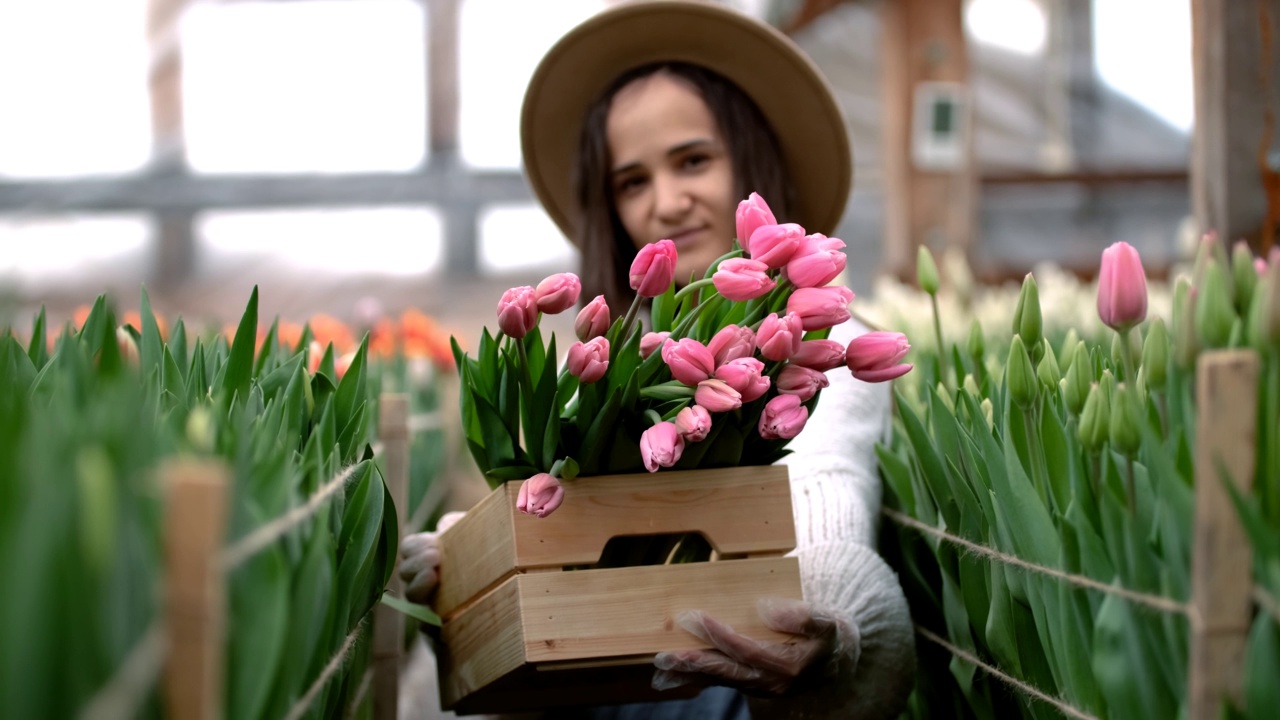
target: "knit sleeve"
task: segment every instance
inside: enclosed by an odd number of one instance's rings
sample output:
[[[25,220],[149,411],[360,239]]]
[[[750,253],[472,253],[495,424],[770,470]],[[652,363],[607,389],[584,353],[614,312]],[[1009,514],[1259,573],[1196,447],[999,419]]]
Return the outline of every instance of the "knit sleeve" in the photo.
[[[801,434],[790,445],[794,452],[782,461],[789,466],[798,546],[792,554],[799,558],[805,599],[843,614],[858,640],[836,664],[840,677],[800,697],[771,700],[752,700],[753,718],[896,718],[903,710],[914,681],[915,667],[914,638],[908,609],[897,576],[875,551],[876,531],[882,492],[874,446],[887,432],[890,412],[888,384],[868,384],[855,380],[845,368],[829,371],[830,386],[820,394],[818,406]],[[830,337],[844,344],[867,329],[852,321],[834,329]]]

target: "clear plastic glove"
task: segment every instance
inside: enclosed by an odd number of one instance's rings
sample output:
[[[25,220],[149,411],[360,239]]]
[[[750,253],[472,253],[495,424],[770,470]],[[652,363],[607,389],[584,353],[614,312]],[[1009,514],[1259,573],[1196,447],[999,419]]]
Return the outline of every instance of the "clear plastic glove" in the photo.
[[[759,613],[767,628],[797,636],[783,643],[754,640],[739,634],[730,627],[699,611],[686,611],[676,617],[676,623],[714,648],[706,650],[686,650],[659,653],[653,661],[657,669],[652,681],[654,689],[664,690],[686,685],[722,685],[736,688],[749,695],[768,697],[786,696],[803,691],[840,672],[842,663],[856,663],[859,650],[859,635],[854,627],[829,609],[802,601],[768,598],[759,602]]]
[[[439,581],[439,566],[440,560],[439,535],[463,517],[465,512],[450,512],[441,517],[434,532],[426,532],[409,535],[402,539],[400,545],[399,575],[404,585],[404,596],[412,602],[428,605]]]

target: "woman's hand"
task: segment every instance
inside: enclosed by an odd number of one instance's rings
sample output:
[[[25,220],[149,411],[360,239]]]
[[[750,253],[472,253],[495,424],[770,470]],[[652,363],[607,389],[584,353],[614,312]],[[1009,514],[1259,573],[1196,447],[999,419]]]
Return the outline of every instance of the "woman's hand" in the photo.
[[[756,640],[738,634],[730,627],[699,611],[682,612],[675,620],[678,624],[714,648],[705,650],[686,650],[659,653],[653,662],[657,666],[652,685],[657,689],[668,689],[688,684],[730,686],[754,696],[777,697],[799,692],[839,672],[839,663],[856,662],[859,651],[859,637],[855,628],[831,610],[802,601],[765,598],[759,605],[760,616],[768,628],[797,637],[782,643]]]
[[[400,553],[399,574],[404,586],[405,597],[412,602],[423,604],[430,604],[430,600],[438,584],[440,556],[439,543],[439,535],[464,516],[464,512],[450,512],[441,517],[434,532],[426,532],[408,535],[400,543]]]

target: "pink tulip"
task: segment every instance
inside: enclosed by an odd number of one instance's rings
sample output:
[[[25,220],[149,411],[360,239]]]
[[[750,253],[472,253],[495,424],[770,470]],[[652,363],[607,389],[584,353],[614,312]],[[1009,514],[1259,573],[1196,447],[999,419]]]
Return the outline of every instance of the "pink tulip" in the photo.
[[[777,221],[774,214],[761,196],[753,191],[748,199],[740,202],[737,208],[735,220],[737,239],[744,249],[755,230],[764,225],[775,225]]]
[[[325,348],[317,341],[313,339],[308,343],[307,356],[307,370],[309,374],[314,375],[318,372],[321,363],[325,353]]]
[[[535,290],[536,303],[539,311],[548,314],[559,314],[576,304],[581,290],[581,284],[578,276],[572,273],[557,273],[546,278],[538,284]]]
[[[774,361],[782,361],[788,359],[800,350],[803,334],[802,319],[796,314],[789,312],[780,317],[775,312],[764,318],[756,335],[756,344],[764,358]]]
[[[793,257],[804,235],[804,228],[794,222],[774,225],[763,225],[754,230],[748,243],[747,252],[751,258],[762,262],[771,268],[782,268]]]
[[[804,428],[808,418],[808,410],[803,406],[800,398],[795,395],[784,394],[776,396],[767,403],[761,415],[758,427],[759,436],[764,439],[792,439]]]
[[[663,346],[669,336],[670,332],[648,332],[643,335],[640,342],[639,350],[642,358],[647,358],[656,350]]]
[[[643,297],[655,297],[665,292],[673,280],[677,258],[677,253],[674,243],[667,238],[648,245],[640,249],[629,270],[630,287]]]
[[[791,356],[790,361],[793,365],[798,365],[824,372],[845,365],[845,347],[838,342],[832,340],[822,339],[816,340],[802,341],[799,351]]]
[[[693,338],[685,338],[677,341],[664,343],[661,350],[663,358],[675,379],[688,386],[694,386],[712,376],[715,369],[714,355],[701,343]]]
[[[756,337],[755,333],[749,326],[727,325],[715,334],[708,344],[708,349],[713,355],[717,367],[735,359],[752,356],[755,350]]]
[[[888,381],[904,375],[912,369],[912,364],[898,364],[910,350],[910,344],[903,333],[876,331],[861,335],[850,342],[846,352],[846,363],[855,378],[864,382],[875,383]]]
[[[768,266],[759,261],[746,258],[734,258],[721,262],[712,278],[716,290],[723,296],[731,301],[740,302],[761,297],[766,294],[776,286],[776,282],[767,275]]]
[[[1258,277],[1266,274],[1268,267],[1266,260],[1260,257],[1254,258],[1254,268]]]
[[[751,402],[765,394],[771,385],[771,378],[764,374],[764,363],[752,357],[745,357],[732,360],[718,367],[715,371],[715,378],[723,381],[740,394],[742,402]]]
[[[1145,274],[1138,251],[1126,242],[1116,242],[1103,251],[1098,283],[1097,309],[1100,317],[1107,326],[1118,331],[1126,330],[1140,323],[1145,319],[1147,311],[1147,291]]]
[[[585,342],[593,338],[605,335],[608,331],[611,323],[610,310],[603,295],[598,295],[581,310],[576,317],[574,326],[576,334],[580,341]]]
[[[819,330],[829,328],[849,320],[851,316],[848,307],[855,294],[848,288],[841,286],[829,286],[827,287],[803,288],[795,290],[788,300],[787,310],[800,316],[804,331]]]
[[[786,267],[787,276],[796,287],[805,288],[825,286],[837,277],[846,265],[847,257],[843,250],[845,243],[837,238],[829,238],[819,233],[815,233],[804,237]]]
[[[808,401],[822,389],[829,385],[829,381],[825,373],[811,368],[793,364],[789,364],[779,373],[777,386],[779,393],[798,396],[801,401]]]
[[[644,431],[639,444],[642,458],[646,469],[650,472],[655,472],[661,467],[671,467],[679,460],[683,452],[685,442],[675,424],[671,422],[660,422]]]
[[[547,473],[539,473],[523,482],[520,487],[517,500],[517,508],[521,513],[534,515],[540,518],[544,518],[554,512],[564,501],[564,490],[559,479]]]
[[[530,286],[521,286],[507,290],[501,297],[497,309],[499,327],[503,333],[512,338],[522,338],[537,324],[538,312],[535,289]]]
[[[609,365],[610,346],[606,337],[597,337],[585,343],[579,342],[572,344],[568,351],[566,363],[569,372],[582,382],[588,384],[597,382],[603,377]]]
[[[705,439],[711,430],[712,422],[709,412],[704,408],[698,405],[690,405],[680,410],[674,420],[674,424],[683,439],[687,442],[699,442]]]
[[[709,379],[698,383],[695,393],[695,403],[714,413],[728,412],[742,406],[742,395],[725,382],[718,379]]]

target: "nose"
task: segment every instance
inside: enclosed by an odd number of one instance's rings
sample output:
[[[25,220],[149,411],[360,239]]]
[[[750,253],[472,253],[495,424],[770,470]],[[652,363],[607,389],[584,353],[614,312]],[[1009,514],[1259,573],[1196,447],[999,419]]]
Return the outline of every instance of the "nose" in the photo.
[[[692,207],[692,197],[685,185],[679,178],[668,175],[660,175],[654,179],[655,203],[655,213],[660,220],[667,223],[679,222]]]

